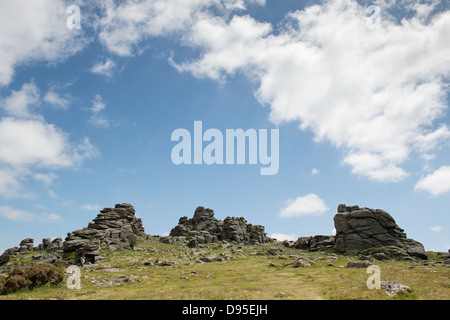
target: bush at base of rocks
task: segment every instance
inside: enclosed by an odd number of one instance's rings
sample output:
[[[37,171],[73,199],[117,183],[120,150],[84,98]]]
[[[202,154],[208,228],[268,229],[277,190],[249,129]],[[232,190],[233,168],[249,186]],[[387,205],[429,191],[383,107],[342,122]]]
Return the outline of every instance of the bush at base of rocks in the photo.
[[[48,284],[55,285],[62,283],[64,277],[62,272],[58,268],[51,264],[45,263],[37,264],[30,267],[18,267],[12,270],[10,274],[0,286],[0,294],[8,294],[24,289],[31,289]]]

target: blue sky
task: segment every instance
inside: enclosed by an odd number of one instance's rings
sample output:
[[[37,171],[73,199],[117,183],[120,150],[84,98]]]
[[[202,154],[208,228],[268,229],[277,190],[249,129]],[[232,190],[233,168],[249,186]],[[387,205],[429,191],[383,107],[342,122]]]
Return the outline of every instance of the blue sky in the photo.
[[[238,0],[34,1],[0,1],[0,251],[16,245],[24,238],[65,237],[67,232],[85,227],[103,208],[124,202],[133,204],[148,234],[161,235],[170,232],[181,216],[191,216],[198,205],[212,208],[218,220],[230,216],[244,216],[249,223],[264,225],[270,237],[295,239],[303,235],[332,234],[334,214],[339,203],[383,209],[389,212],[409,237],[422,242],[427,250],[445,251],[449,249],[450,165],[449,92],[450,58],[450,13],[447,1],[346,1]],[[279,129],[279,169],[276,175],[260,175],[260,164],[175,165],[171,159],[173,131],[181,127],[193,133],[195,121],[202,121],[203,130],[218,129],[225,135],[226,129]],[[80,14],[67,8],[73,5],[80,7]]]

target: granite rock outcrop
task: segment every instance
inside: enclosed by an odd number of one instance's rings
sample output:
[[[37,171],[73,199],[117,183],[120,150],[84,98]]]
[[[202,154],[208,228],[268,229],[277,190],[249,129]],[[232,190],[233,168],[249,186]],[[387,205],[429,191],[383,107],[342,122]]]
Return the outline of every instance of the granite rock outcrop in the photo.
[[[63,253],[62,244],[63,242],[61,237],[52,240],[49,238],[44,238],[41,243],[36,246],[34,244],[34,239],[30,238],[23,239],[18,246],[10,248],[4,251],[0,257],[0,265],[4,264],[8,262],[12,256],[22,255],[27,254],[34,251],[46,251],[50,254],[46,256],[48,260],[54,260],[58,258]]]
[[[267,237],[264,226],[258,225],[248,224],[246,219],[242,217],[227,217],[222,221],[214,217],[214,210],[200,206],[196,208],[192,219],[184,216],[179,219],[178,225],[173,228],[168,237],[163,237],[161,240],[165,242],[169,242],[173,241],[173,237],[183,237],[190,247],[194,247],[200,244],[217,242],[222,241],[232,242],[246,244],[260,244],[274,241],[274,239]]]
[[[408,256],[414,258],[427,259],[427,255],[422,244],[412,239],[408,239],[404,230],[399,227],[392,216],[384,210],[367,208],[365,207],[361,208],[358,206],[347,206],[342,204],[338,206],[338,212],[334,217],[334,222],[336,231],[335,242],[335,249],[345,254],[352,255],[356,254],[375,253],[382,254],[389,258],[402,257],[407,259]],[[373,248],[385,248],[377,251]]]
[[[145,235],[145,231],[142,223],[142,219],[136,217],[134,208],[131,204],[125,203],[120,204],[116,204],[114,208],[107,207],[100,211],[96,218],[91,222],[85,228],[68,233],[63,244],[64,257],[73,256],[77,256],[84,255],[87,262],[95,262],[96,255],[98,256],[101,245],[107,246],[114,245],[129,241],[130,234],[140,236]]]
[[[286,247],[290,247],[312,251],[318,251],[333,250],[348,255],[359,255],[363,258],[374,258],[380,260],[394,259],[399,260],[427,259],[428,257],[423,245],[419,242],[415,240],[407,238],[406,233],[396,223],[392,216],[384,210],[356,206],[347,206],[344,204],[340,204],[337,209],[337,213],[334,217],[334,223],[336,231],[335,235],[300,236],[296,241],[284,241],[283,243]]]

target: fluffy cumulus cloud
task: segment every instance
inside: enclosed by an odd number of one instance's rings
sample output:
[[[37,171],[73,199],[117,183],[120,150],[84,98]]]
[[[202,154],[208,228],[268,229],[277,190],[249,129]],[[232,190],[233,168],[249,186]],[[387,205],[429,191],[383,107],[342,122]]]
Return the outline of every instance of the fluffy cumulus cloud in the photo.
[[[45,102],[51,106],[56,109],[67,110],[68,110],[70,103],[70,98],[67,96],[63,96],[52,90],[51,90],[44,96],[43,101]]]
[[[0,97],[0,196],[8,198],[23,197],[31,195],[26,186],[29,180],[37,181],[48,187],[56,176],[51,171],[56,169],[76,167],[85,159],[94,155],[96,151],[87,138],[78,144],[71,143],[63,130],[47,122],[41,114],[39,108],[44,104],[58,109],[67,110],[70,103],[70,97],[61,95],[52,89],[43,96],[35,83],[31,81],[22,85],[20,89],[7,91]],[[25,0],[1,1],[0,19],[2,26],[0,33],[0,87],[8,87],[14,78],[16,67],[38,62],[59,63],[83,49],[87,42],[79,31],[67,28],[66,22],[68,17],[67,9],[72,3],[62,0],[49,1],[43,0],[29,1]],[[2,206],[0,215],[9,217],[14,216],[21,220],[32,220],[33,214]],[[49,213],[44,220],[55,220],[55,216]]]
[[[15,221],[24,222],[42,221],[43,222],[55,222],[61,219],[61,217],[54,213],[47,213],[37,214],[32,212],[16,209],[9,206],[0,206],[0,216],[6,219]]]
[[[3,115],[0,119],[0,195],[8,198],[24,196],[28,193],[24,191],[24,182],[31,178],[48,186],[56,177],[51,171],[57,169],[77,167],[86,159],[95,156],[97,151],[87,137],[77,144],[70,143],[66,133],[54,125],[46,122],[36,109],[48,95],[41,99],[41,95],[35,84],[31,82],[23,85],[19,91],[13,91],[7,96],[1,99],[0,106]],[[51,101],[57,103],[54,95]]]
[[[438,196],[446,193],[450,193],[450,166],[442,166],[437,170],[432,173],[425,176],[420,179],[415,186],[415,191],[426,191],[434,196]]]
[[[410,1],[399,3],[392,1],[378,1],[377,10],[368,4],[364,6],[356,1],[336,0],[328,1],[288,13],[280,26],[257,20],[244,12],[250,4],[265,5],[264,0],[146,0],[115,2],[110,0],[102,3],[102,14],[97,23],[99,40],[111,52],[120,56],[131,56],[139,53],[149,45],[144,40],[153,37],[175,35],[183,44],[200,50],[201,56],[187,61],[177,61],[171,57],[168,61],[181,72],[189,72],[198,77],[207,77],[224,82],[228,76],[241,72],[259,84],[255,96],[261,104],[270,106],[270,118],[273,123],[298,122],[301,129],[313,132],[316,141],[327,141],[345,152],[342,161],[355,174],[375,181],[388,182],[403,181],[409,174],[403,164],[412,157],[429,160],[434,158],[434,153],[441,143],[450,139],[450,129],[441,119],[448,107],[446,97],[450,72],[450,32],[450,11],[435,12],[441,1],[436,0],[420,2]],[[92,72],[108,72],[113,65],[110,59],[93,67]],[[390,14],[393,5],[401,5],[404,16],[400,18]]]
[[[85,46],[86,42],[77,30],[71,30],[67,28],[66,23],[68,16],[66,10],[69,5],[68,1],[60,0],[49,1],[45,0],[16,0],[14,1],[1,1],[0,19],[2,27],[0,29],[0,78],[0,87],[7,85],[13,80],[15,67],[22,64],[36,61],[59,62],[79,51]]]
[[[20,90],[15,91],[13,90],[9,96],[1,100],[0,101],[0,109],[5,113],[12,116],[23,118],[38,117],[31,109],[37,105],[39,98],[38,90],[35,84],[32,82],[24,84]]]
[[[309,215],[320,215],[326,212],[330,209],[324,202],[320,197],[313,193],[304,196],[298,197],[294,200],[288,200],[284,206],[279,213],[279,216],[284,217],[289,217]]]
[[[177,32],[183,32],[190,29],[194,23],[204,15],[208,15],[207,9],[212,8],[223,16],[227,16],[233,11],[240,10],[244,10],[248,4],[253,4],[264,5],[266,0],[143,0],[116,2],[109,0],[102,2],[101,7],[103,13],[98,22],[99,34],[99,40],[109,51],[120,56],[130,56],[140,52],[143,46],[143,41],[151,37],[171,35]]]
[[[353,173],[372,180],[385,182],[402,180],[409,175],[402,166],[407,159],[416,154],[431,160],[436,147],[450,138],[450,130],[443,121],[439,121],[448,107],[445,100],[450,72],[450,32],[450,11],[432,15],[434,2],[408,8],[411,15],[398,22],[385,11],[378,29],[371,27],[373,23],[365,8],[355,1],[333,0],[290,13],[282,28],[275,30],[271,24],[259,22],[247,15],[235,16],[228,20],[212,15],[204,15],[195,21],[185,38],[189,40],[190,45],[201,48],[203,53],[198,59],[176,63],[171,61],[178,70],[192,73],[197,76],[221,80],[240,71],[259,83],[256,96],[260,103],[271,107],[270,118],[274,123],[297,121],[302,130],[309,130],[314,133],[316,141],[327,141],[346,151],[342,163],[349,166]]]
[[[16,119],[7,117],[1,119],[0,124],[0,162],[13,166],[22,166],[35,165],[41,167],[63,167],[70,166],[73,162],[72,154],[67,151],[67,139],[62,131],[54,126],[40,121]]]
[[[36,215],[33,213],[21,210],[16,209],[8,206],[0,206],[0,216],[7,219],[17,221],[25,221],[30,222],[36,218]]]
[[[113,73],[114,68],[116,67],[116,63],[112,60],[109,58],[104,61],[100,61],[95,64],[95,65],[91,67],[90,71],[93,73],[106,76],[107,77],[111,77]]]

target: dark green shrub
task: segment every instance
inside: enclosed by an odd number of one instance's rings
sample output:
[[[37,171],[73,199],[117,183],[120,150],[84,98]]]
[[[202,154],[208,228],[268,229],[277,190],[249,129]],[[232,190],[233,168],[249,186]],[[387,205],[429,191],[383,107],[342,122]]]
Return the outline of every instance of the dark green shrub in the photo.
[[[25,277],[21,275],[10,275],[3,284],[1,294],[7,294],[12,293],[19,290],[30,287],[31,283],[32,282]]]
[[[41,264],[36,264],[31,267],[25,275],[32,283],[31,287],[35,287],[42,286],[48,283],[53,285],[57,285],[63,281],[63,276],[59,273],[57,268],[53,264],[43,263]]]
[[[48,284],[54,285],[58,285],[62,282],[64,278],[63,273],[59,271],[57,267],[51,264],[45,263],[40,264],[36,264],[30,267],[18,267],[12,270],[9,276],[5,281],[0,289],[0,294],[7,294],[23,289],[31,289]]]
[[[70,267],[70,263],[67,261],[59,259],[58,259],[53,262],[53,265],[59,269],[64,269],[68,267],[69,265]]]
[[[138,238],[137,237],[135,234],[130,234],[128,237],[129,244],[132,250],[136,246]]]

